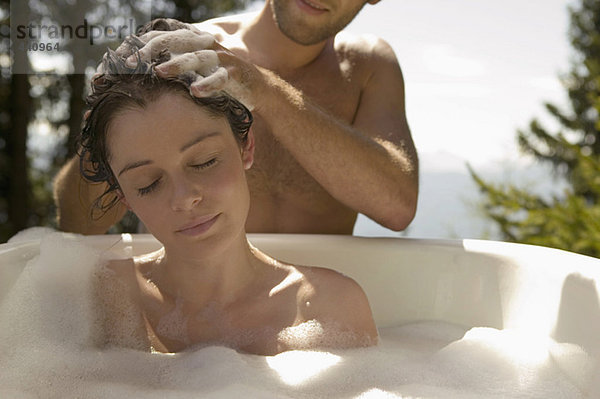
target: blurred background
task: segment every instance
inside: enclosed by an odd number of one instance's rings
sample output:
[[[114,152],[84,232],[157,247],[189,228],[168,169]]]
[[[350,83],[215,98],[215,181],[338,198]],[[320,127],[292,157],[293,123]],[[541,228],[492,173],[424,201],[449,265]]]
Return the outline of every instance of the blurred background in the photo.
[[[367,5],[347,29],[354,33],[379,35],[393,46],[405,76],[408,119],[420,157],[420,195],[417,217],[405,232],[390,232],[361,215],[353,234],[368,236],[398,236],[428,238],[485,238],[544,245],[600,257],[600,146],[598,121],[600,73],[600,0],[515,0],[476,2],[469,0],[382,0],[378,5]],[[87,86],[97,63],[107,47],[117,47],[120,33],[127,33],[150,18],[169,17],[192,23],[228,13],[257,10],[264,1],[236,0],[96,0],[23,0],[11,2],[0,0],[0,90],[0,243],[29,226],[53,226],[55,213],[51,193],[52,179],[62,164],[74,153],[74,140],[81,124]],[[51,27],[82,26],[79,37],[52,36]],[[133,220],[126,220],[115,231],[130,231]],[[94,27],[105,29],[103,34],[95,36]],[[117,33],[107,27],[127,27]]]

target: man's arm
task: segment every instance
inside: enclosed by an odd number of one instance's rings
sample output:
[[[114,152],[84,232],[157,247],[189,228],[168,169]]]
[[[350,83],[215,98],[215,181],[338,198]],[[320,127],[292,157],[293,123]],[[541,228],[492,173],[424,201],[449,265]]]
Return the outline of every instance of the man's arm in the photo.
[[[404,85],[401,71],[393,52],[387,43],[379,40],[372,50],[373,58],[370,62],[375,68],[361,95],[360,103],[353,123],[349,125],[333,117],[291,85],[267,71],[261,71],[266,77],[263,85],[258,86],[253,97],[256,109],[270,126],[272,133],[310,174],[335,198],[349,207],[366,215],[386,227],[395,230],[404,230],[412,220],[415,214],[418,190],[418,159],[405,116],[404,105]]]
[[[106,184],[93,184],[82,178],[79,168],[79,157],[75,156],[64,165],[54,180],[54,199],[57,210],[57,221],[59,230],[85,234],[103,234],[124,216],[127,210],[124,205],[118,203],[98,219],[92,219],[92,207],[94,202],[105,190]]]

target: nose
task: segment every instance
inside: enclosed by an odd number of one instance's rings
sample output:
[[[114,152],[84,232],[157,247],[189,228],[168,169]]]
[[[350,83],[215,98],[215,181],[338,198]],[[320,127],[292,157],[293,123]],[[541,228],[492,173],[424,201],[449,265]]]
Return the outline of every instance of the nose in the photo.
[[[173,180],[173,190],[171,200],[171,208],[175,211],[186,211],[192,209],[202,201],[203,197],[201,187],[197,184],[194,183],[183,177]]]

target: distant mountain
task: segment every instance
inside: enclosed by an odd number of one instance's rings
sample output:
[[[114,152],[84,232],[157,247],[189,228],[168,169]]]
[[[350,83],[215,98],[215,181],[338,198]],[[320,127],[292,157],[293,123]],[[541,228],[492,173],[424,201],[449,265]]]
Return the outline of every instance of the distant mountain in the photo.
[[[492,222],[482,216],[477,207],[481,197],[467,170],[465,161],[448,153],[420,154],[421,167],[420,190],[417,214],[414,220],[406,231],[399,233],[386,229],[360,214],[354,231],[354,235],[369,236],[399,236],[421,238],[475,238],[498,239],[500,235]],[[484,165],[480,167],[474,166],[475,170],[488,181],[505,182],[527,187],[545,196],[560,195],[566,186],[564,182],[554,180],[550,169],[544,166],[522,160],[516,161],[501,161]]]

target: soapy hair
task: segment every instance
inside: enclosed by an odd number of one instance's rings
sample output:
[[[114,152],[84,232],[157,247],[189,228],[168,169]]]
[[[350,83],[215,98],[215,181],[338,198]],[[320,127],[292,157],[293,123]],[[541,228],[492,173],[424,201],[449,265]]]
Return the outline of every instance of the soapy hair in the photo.
[[[237,141],[242,145],[246,143],[248,132],[253,120],[252,114],[242,103],[223,92],[211,97],[197,98],[190,95],[190,86],[197,76],[193,73],[186,73],[176,77],[162,78],[155,73],[155,66],[168,60],[171,56],[164,50],[149,62],[141,61],[138,50],[145,44],[135,36],[130,36],[118,53],[109,49],[103,57],[99,73],[94,76],[91,83],[91,93],[86,100],[89,110],[86,115],[79,139],[80,172],[83,177],[93,183],[107,183],[108,187],[95,201],[92,208],[92,218],[96,218],[94,212],[101,211],[100,217],[119,201],[118,192],[120,188],[109,164],[110,155],[107,144],[107,133],[113,118],[124,110],[134,108],[144,108],[165,93],[174,93],[186,97],[213,116],[226,118]],[[137,33],[141,34],[151,30],[173,30],[188,27],[175,20],[158,19],[150,22]],[[132,53],[138,58],[136,67],[129,67],[125,61]]]

